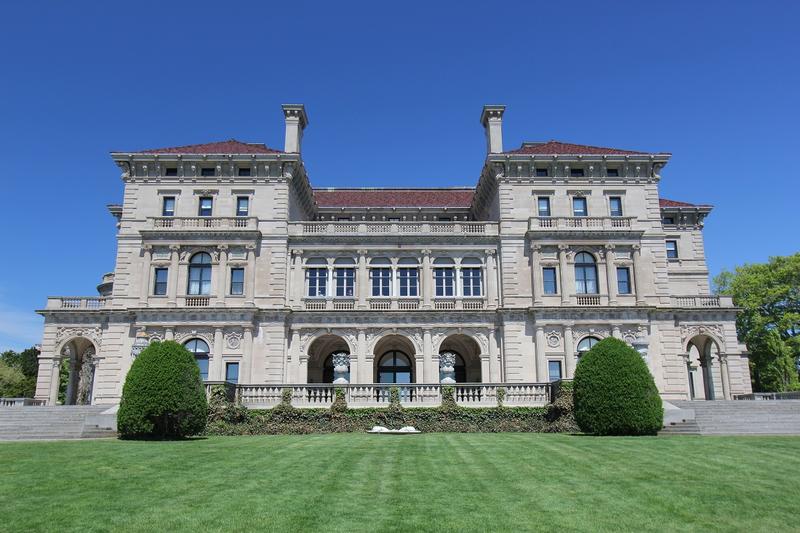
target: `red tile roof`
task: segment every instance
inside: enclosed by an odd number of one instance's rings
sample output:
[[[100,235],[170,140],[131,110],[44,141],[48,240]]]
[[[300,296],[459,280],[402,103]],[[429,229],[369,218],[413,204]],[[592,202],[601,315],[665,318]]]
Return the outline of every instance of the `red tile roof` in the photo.
[[[566,143],[554,140],[543,142],[526,142],[518,149],[506,152],[512,154],[532,154],[555,155],[650,155],[650,153],[642,151],[634,151],[611,148]]]
[[[350,207],[359,208],[402,207],[422,208],[429,207],[470,208],[475,189],[455,189],[451,188],[435,189],[335,189],[331,189],[315,189],[314,194],[319,207],[328,208]]]
[[[246,143],[233,139],[225,141],[154,149],[143,150],[133,153],[154,154],[266,154],[281,153],[281,151],[270,148],[263,144],[257,143]]]
[[[713,207],[707,204],[693,204],[685,202],[666,199],[660,197],[659,202],[660,208],[671,207]]]

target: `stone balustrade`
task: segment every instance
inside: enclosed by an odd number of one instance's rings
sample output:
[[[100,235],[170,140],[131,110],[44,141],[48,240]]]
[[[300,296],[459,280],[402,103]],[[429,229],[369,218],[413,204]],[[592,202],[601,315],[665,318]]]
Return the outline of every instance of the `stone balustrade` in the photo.
[[[390,400],[392,387],[398,389],[401,404],[408,407],[435,407],[441,405],[443,384],[358,384],[336,385],[331,384],[269,385],[236,385],[236,398],[247,408],[270,408],[279,404],[284,390],[292,390],[292,406],[300,408],[329,408],[335,399],[335,388],[342,388],[348,407],[356,408],[365,407],[388,407]],[[546,404],[551,396],[551,383],[508,383],[502,384],[467,383],[452,385],[456,404],[467,407],[496,407],[498,389],[505,389],[504,405],[513,406],[541,406]]]
[[[62,296],[52,296],[47,299],[46,309],[65,309],[88,310],[95,310],[105,308],[108,300],[104,297]]]
[[[635,217],[531,217],[529,224],[529,231],[568,231],[585,230],[620,231],[631,230]]]
[[[8,408],[30,406],[42,406],[46,405],[46,400],[18,397],[20,398],[12,398],[0,397],[0,408]]]
[[[422,309],[422,302],[417,298],[370,297],[366,302],[366,308],[373,311],[383,311],[398,310],[405,311]],[[352,310],[359,309],[356,300],[349,298],[304,298],[302,305],[303,309],[309,311],[344,310]],[[433,300],[432,304],[433,310],[483,310],[487,308],[486,298],[478,297],[473,298],[465,297],[463,298],[438,298]]]
[[[495,236],[499,234],[499,224],[495,222],[358,222],[316,222],[311,221],[289,223],[289,236],[342,235],[367,236],[372,235],[460,235]]]
[[[732,297],[728,296],[706,295],[693,295],[689,296],[671,296],[671,302],[673,306],[685,308],[711,308],[734,307]]]
[[[154,230],[245,230],[257,230],[258,226],[258,221],[256,217],[149,217],[147,225],[149,229]]]

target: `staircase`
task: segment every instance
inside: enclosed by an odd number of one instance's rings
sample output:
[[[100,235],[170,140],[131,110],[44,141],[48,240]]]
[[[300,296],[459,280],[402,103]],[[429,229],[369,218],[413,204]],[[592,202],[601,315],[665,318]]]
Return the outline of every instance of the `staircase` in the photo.
[[[0,408],[0,440],[61,439],[116,437],[116,414],[103,414],[111,406],[57,406],[51,407],[32,406]]]
[[[694,420],[677,421],[666,426],[659,434],[741,435],[800,435],[800,400],[771,400],[749,401],[670,401],[678,408],[694,412]]]

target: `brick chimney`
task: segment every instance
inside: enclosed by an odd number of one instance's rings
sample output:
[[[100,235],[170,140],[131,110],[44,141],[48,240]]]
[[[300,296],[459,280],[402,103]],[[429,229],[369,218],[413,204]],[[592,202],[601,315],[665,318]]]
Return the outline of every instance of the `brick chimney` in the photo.
[[[505,105],[484,105],[481,115],[480,121],[484,128],[487,142],[487,152],[491,154],[503,152],[502,125],[502,119],[505,109]]]
[[[282,107],[285,117],[285,146],[284,151],[288,153],[300,153],[303,132],[308,123],[308,118],[303,104],[283,104]]]

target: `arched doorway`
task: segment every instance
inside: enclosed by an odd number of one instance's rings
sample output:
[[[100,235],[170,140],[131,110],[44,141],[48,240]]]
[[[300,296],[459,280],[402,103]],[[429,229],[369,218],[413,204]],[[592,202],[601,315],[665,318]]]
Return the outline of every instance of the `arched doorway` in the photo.
[[[689,398],[695,400],[716,400],[720,394],[719,388],[722,384],[721,367],[714,362],[719,359],[720,354],[719,345],[715,339],[707,335],[697,335],[687,342],[686,354],[688,389]]]
[[[442,342],[439,348],[440,360],[442,354],[451,353],[455,354],[454,377],[456,383],[479,383],[483,381],[483,375],[480,356],[481,350],[477,342],[471,337],[465,334],[455,334],[447,337]],[[440,364],[440,382],[443,378]]]
[[[308,356],[307,371],[307,383],[311,384],[328,383],[333,383],[335,378],[333,356],[340,353],[346,354],[350,354],[350,349],[345,339],[337,335],[329,334],[325,334],[315,339],[310,345],[307,351]],[[350,371],[348,370],[345,375],[345,379],[350,383]]]
[[[392,334],[381,338],[374,346],[374,370],[373,375],[374,383],[415,383],[417,379],[415,349],[413,343],[407,338],[401,335]]]
[[[64,405],[91,405],[92,401],[96,361],[96,348],[90,340],[82,337],[76,337],[66,342],[61,348],[60,354],[61,358],[58,379],[59,383],[58,396],[58,402]]]

